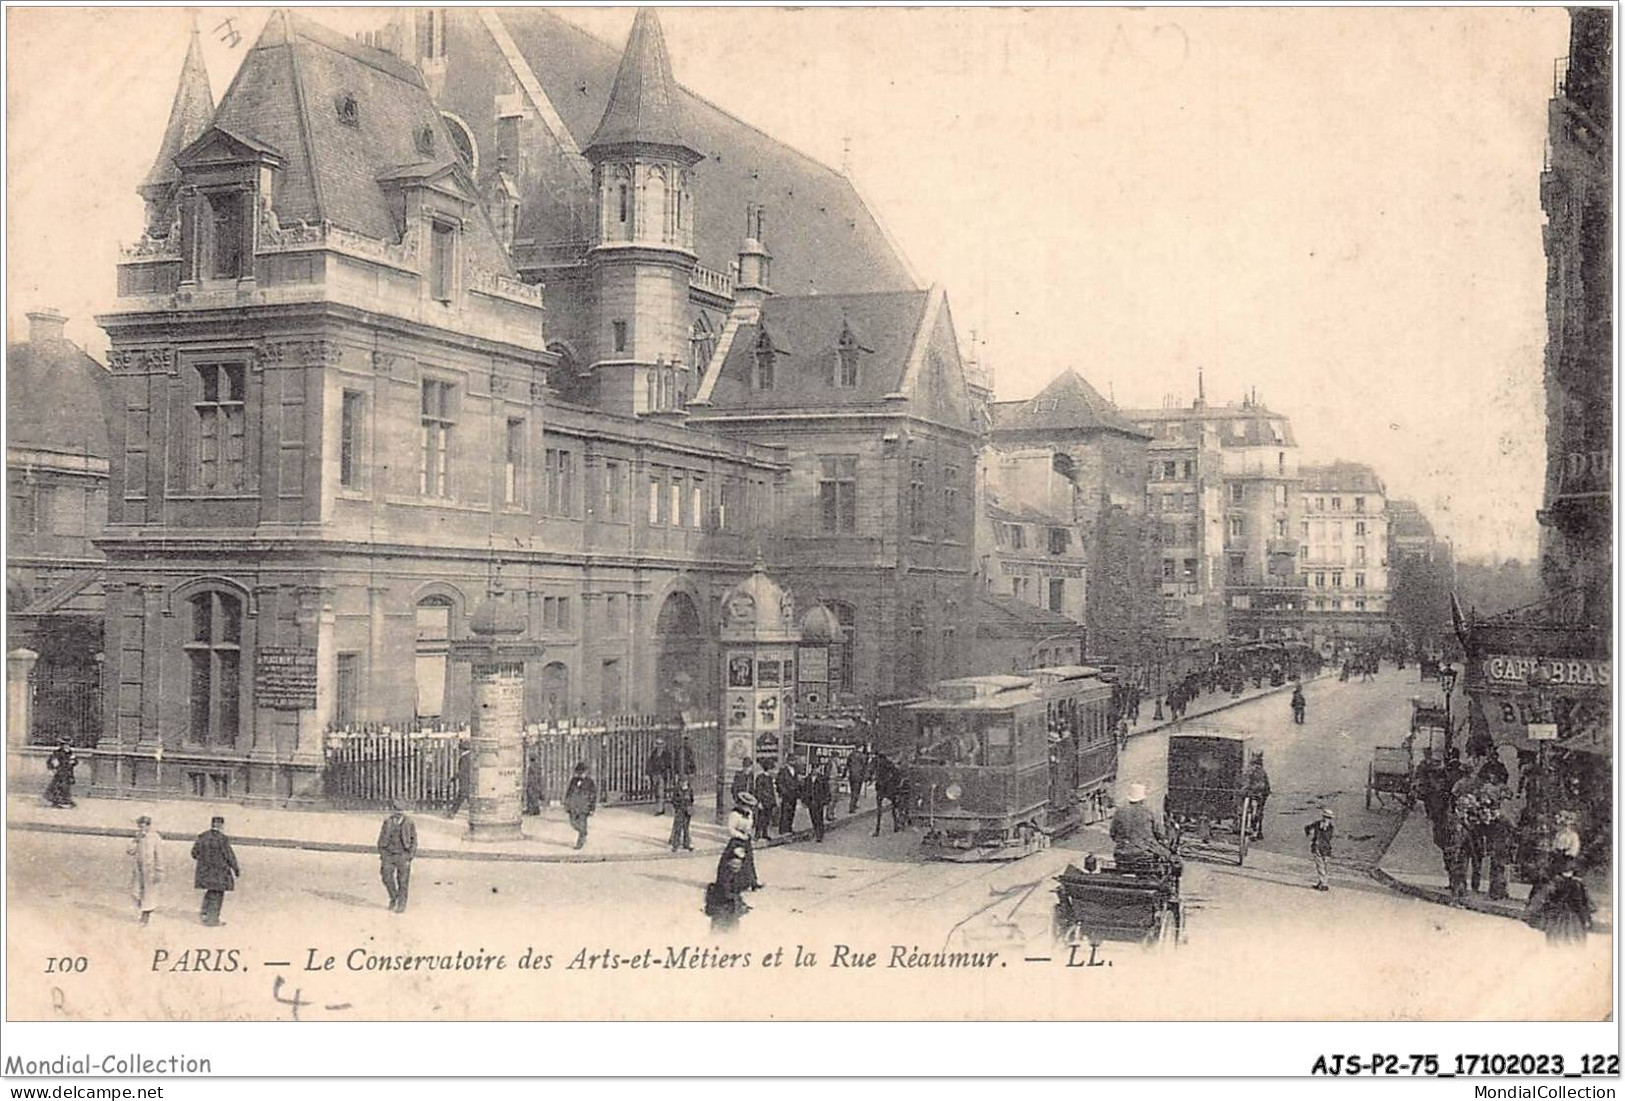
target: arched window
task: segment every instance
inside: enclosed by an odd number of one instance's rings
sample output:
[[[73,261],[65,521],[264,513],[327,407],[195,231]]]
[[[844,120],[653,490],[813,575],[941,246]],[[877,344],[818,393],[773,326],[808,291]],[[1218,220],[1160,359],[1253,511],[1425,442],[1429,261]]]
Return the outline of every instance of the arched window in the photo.
[[[569,669],[564,663],[555,661],[544,666],[541,673],[541,680],[545,717],[549,720],[556,720],[564,717],[570,713],[569,690]]]
[[[424,599],[415,608],[415,673],[416,695],[415,713],[420,718],[438,718],[444,713],[451,632],[452,603],[448,598],[435,596]]]
[[[478,160],[476,144],[470,129],[457,116],[447,112],[442,112],[442,116],[456,152],[464,167],[477,176],[478,170]]]
[[[694,321],[690,331],[689,348],[689,366],[698,376],[706,370],[714,353],[716,336],[708,317],[702,313]]]
[[[209,590],[192,597],[188,602],[191,618],[188,640],[184,645],[190,667],[188,698],[188,739],[192,744],[230,746],[236,743],[240,727],[242,602],[236,595]]]
[[[769,333],[764,327],[757,338],[753,352],[756,388],[760,390],[770,390],[774,388],[774,364],[775,350]]]
[[[829,654],[829,682],[832,690],[849,695],[854,692],[855,642],[855,609],[850,604],[826,600],[825,605],[835,617],[840,629],[839,637],[831,642]]]

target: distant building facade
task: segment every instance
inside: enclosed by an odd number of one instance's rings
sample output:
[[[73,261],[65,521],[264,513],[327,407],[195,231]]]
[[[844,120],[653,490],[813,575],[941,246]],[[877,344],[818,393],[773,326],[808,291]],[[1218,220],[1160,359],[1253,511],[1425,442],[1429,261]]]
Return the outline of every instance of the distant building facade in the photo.
[[[1251,396],[1237,405],[1211,406],[1200,396],[1192,405],[1123,411],[1123,416],[1155,439],[1178,445],[1169,457],[1149,456],[1147,473],[1153,477],[1167,473],[1169,463],[1175,463],[1172,484],[1151,488],[1149,497],[1165,507],[1178,498],[1184,540],[1197,540],[1169,557],[1182,578],[1185,557],[1196,557],[1198,585],[1204,560],[1223,570],[1208,586],[1224,593],[1224,636],[1233,639],[1276,639],[1298,637],[1303,633],[1306,592],[1298,568],[1301,501],[1298,451],[1289,420]],[[1182,510],[1189,499],[1201,511],[1194,516]],[[1210,546],[1214,521],[1218,521],[1217,543]],[[1207,592],[1200,592],[1204,606],[1212,607]],[[1215,549],[1222,555],[1218,563],[1212,562]]]
[[[64,739],[92,745],[99,725],[105,600],[103,556],[95,544],[106,522],[108,502],[110,379],[107,369],[63,336],[66,318],[52,310],[29,312],[29,339],[7,346],[7,494],[8,512],[6,649],[32,651],[30,738],[39,744]]]
[[[1305,622],[1311,640],[1384,638],[1390,631],[1388,522],[1385,485],[1373,469],[1362,463],[1339,462],[1301,467],[1300,570],[1307,583]]]
[[[1058,457],[1065,466],[1065,453],[1042,447],[1011,451],[989,448],[982,452],[980,474],[985,486],[977,531],[977,554],[986,593],[1006,595],[1084,625],[1087,605],[1088,553],[1086,533],[1076,514],[1081,494],[1074,482],[1056,466]]]

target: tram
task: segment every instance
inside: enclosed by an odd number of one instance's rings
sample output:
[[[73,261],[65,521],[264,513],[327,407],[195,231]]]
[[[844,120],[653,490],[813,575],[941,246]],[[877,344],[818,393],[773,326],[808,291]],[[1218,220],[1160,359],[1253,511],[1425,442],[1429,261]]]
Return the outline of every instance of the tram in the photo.
[[[1018,675],[975,676],[939,682],[928,698],[903,708],[912,742],[899,762],[909,782],[911,818],[924,828],[923,848],[933,857],[958,861],[1015,859],[1046,846],[1049,839],[1110,814],[1109,790],[1117,772],[1117,746],[1109,714],[1112,687],[1087,666],[1037,668]]]

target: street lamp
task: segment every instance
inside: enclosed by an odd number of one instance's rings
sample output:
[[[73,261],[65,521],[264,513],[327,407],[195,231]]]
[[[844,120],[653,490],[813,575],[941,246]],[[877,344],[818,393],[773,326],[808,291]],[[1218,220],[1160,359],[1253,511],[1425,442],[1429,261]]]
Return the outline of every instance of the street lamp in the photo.
[[[1453,723],[1451,717],[1451,695],[1457,679],[1457,672],[1450,664],[1442,664],[1439,670],[1439,681],[1444,694],[1446,718],[1446,728],[1444,749],[1447,759],[1451,751],[1453,739]]]

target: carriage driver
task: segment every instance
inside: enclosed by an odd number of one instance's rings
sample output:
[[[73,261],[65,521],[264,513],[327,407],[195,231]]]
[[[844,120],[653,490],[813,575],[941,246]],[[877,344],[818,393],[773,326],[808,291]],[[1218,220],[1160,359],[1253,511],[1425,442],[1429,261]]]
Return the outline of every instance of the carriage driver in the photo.
[[[1120,867],[1127,868],[1153,866],[1160,862],[1166,862],[1178,869],[1178,862],[1168,844],[1168,839],[1163,823],[1146,804],[1146,789],[1144,783],[1129,784],[1126,804],[1116,810],[1110,828],[1110,835],[1114,843],[1114,861]]]

